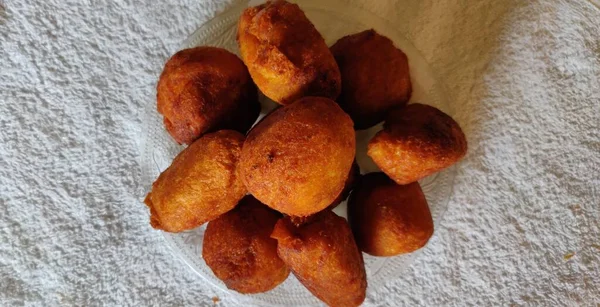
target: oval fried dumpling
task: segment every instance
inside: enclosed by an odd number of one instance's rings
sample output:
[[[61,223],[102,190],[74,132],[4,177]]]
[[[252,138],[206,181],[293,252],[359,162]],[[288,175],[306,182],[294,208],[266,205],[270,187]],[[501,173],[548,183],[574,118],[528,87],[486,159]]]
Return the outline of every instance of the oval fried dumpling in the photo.
[[[346,220],[329,210],[326,210],[317,214],[302,225],[295,225],[288,217],[279,220],[276,225],[271,236],[278,241],[278,255],[290,268],[299,281],[315,296],[330,306],[359,306],[365,298],[367,283],[365,269],[362,255],[355,242],[351,231]]]
[[[282,215],[262,204],[249,194],[241,200],[237,207],[214,220],[210,221],[204,234],[202,253],[203,258],[216,276],[225,283],[228,288],[243,293],[256,293],[268,291],[274,288],[285,280],[289,274],[289,270],[283,261],[277,256],[277,241],[270,236],[275,224]]]
[[[398,184],[407,184],[416,181],[450,166],[458,161],[467,153],[467,142],[465,136],[460,127],[450,116],[431,106],[415,103],[399,109],[393,110],[388,116],[384,125],[384,129],[379,132],[369,141],[367,153],[379,168]]]
[[[424,246],[432,235],[434,228],[432,217],[425,197],[419,184],[415,182],[405,185],[398,185],[381,172],[364,175],[359,184],[354,190],[348,202],[348,218],[357,243],[361,250],[371,255],[378,256],[392,256],[412,252]]]
[[[239,20],[237,38],[240,50],[241,56],[258,88],[269,98],[283,105],[291,103],[304,96],[319,96],[336,99],[340,92],[341,83],[339,70],[335,61],[323,38],[298,6],[284,1],[269,1],[264,4],[246,9]]]
[[[396,48],[390,39],[377,33],[373,29],[340,38],[331,48],[340,70],[343,85],[341,93],[337,100],[340,105],[353,119],[356,129],[366,129],[384,120],[387,113],[393,108],[403,106],[409,101],[412,91],[408,61],[407,57],[400,49]]]
[[[164,116],[164,123],[167,130],[176,141],[181,144],[190,144],[204,133],[224,129],[231,129],[244,133],[248,130],[258,117],[260,110],[257,89],[250,77],[247,68],[237,56],[225,49],[213,47],[196,47],[179,51],[168,60],[160,77],[157,87],[157,102],[158,112]]]
[[[232,209],[247,192],[238,174],[238,162],[244,140],[244,136],[238,132],[230,130],[223,130],[207,134],[197,140],[176,156],[172,163],[158,178],[152,185],[151,191],[144,200],[145,204],[150,208],[151,216],[151,225],[155,228],[170,232],[179,232],[197,227],[211,220]]]
[[[277,211],[294,216],[307,216],[322,210],[331,204],[343,189],[355,156],[355,136],[351,120],[334,101],[319,97],[306,97],[274,111],[255,126],[249,133],[243,147],[240,162],[241,175],[249,192],[259,200]]]

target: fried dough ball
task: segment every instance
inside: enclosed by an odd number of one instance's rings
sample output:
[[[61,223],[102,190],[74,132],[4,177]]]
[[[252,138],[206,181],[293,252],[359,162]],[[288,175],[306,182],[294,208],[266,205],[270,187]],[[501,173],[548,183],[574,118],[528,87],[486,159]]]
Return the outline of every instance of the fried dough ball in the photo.
[[[237,38],[242,59],[248,68],[253,80],[264,94],[271,99],[283,105],[289,104],[302,97],[309,96],[319,96],[336,99],[340,92],[341,85],[340,72],[334,59],[323,38],[298,6],[284,1],[270,1],[259,6],[247,8],[243,13],[239,20]]]
[[[157,102],[158,112],[164,115],[164,123],[167,130],[176,141],[181,144],[190,144],[204,133],[224,129],[232,129],[244,133],[248,130],[258,117],[260,111],[257,90],[244,64],[237,56],[222,48],[210,47],[198,47],[179,51],[168,60],[160,77],[157,88]]]
[[[407,56],[399,49],[395,47],[390,39],[377,33],[373,29],[343,37],[332,46],[331,50],[339,66],[343,86],[338,101],[341,106],[353,119],[356,129],[366,129],[384,120],[387,113],[393,108],[405,105],[410,98],[412,90]]]
[[[392,256],[412,252],[424,246],[432,235],[434,228],[432,217],[425,197],[419,184],[415,182],[405,185],[399,185],[382,173],[378,172],[365,175],[350,197],[348,204],[348,218],[357,243],[361,250],[373,256]]]
[[[333,100],[320,97],[306,97],[291,104],[280,108],[274,111],[251,130],[243,147],[240,162],[241,176],[250,193],[263,203],[280,212],[294,216],[307,216],[322,210],[331,204],[341,192],[353,162],[355,153],[355,136],[351,120]]]
[[[306,223],[299,226],[293,225],[288,216],[278,221],[271,236],[278,241],[278,255],[289,267],[302,284],[315,296],[330,306],[358,306],[364,301],[367,283],[365,269],[362,255],[355,242],[349,226],[345,219],[328,210],[325,210]]]
[[[339,205],[343,201],[347,199],[350,193],[354,188],[361,176],[359,167],[355,159],[353,163],[347,178],[345,182],[344,187],[340,194],[338,196],[332,203],[329,208],[333,209]]]
[[[244,136],[238,132],[230,130],[222,130],[217,132],[204,135],[176,156],[171,165],[163,172],[153,184],[151,191],[144,200],[145,204],[150,208],[151,215],[150,220],[152,227],[169,232],[179,232],[197,227],[208,221],[212,220],[235,207],[238,202],[247,192],[239,175],[237,166],[244,140]]]
[[[450,116],[431,106],[420,104],[411,104],[403,108],[392,111],[389,115],[384,125],[384,129],[379,132],[369,141],[367,154],[372,158],[379,168],[398,184],[409,184],[450,166],[461,159],[467,152],[467,142],[464,134],[459,126]]]
[[[204,235],[202,251],[202,256],[215,275],[226,284],[227,288],[243,293],[256,293],[265,292],[274,288],[285,280],[289,274],[289,270],[283,261],[277,256],[277,241],[270,236],[275,224],[282,215],[264,205],[249,194],[241,200],[237,207],[214,220],[209,222]]]

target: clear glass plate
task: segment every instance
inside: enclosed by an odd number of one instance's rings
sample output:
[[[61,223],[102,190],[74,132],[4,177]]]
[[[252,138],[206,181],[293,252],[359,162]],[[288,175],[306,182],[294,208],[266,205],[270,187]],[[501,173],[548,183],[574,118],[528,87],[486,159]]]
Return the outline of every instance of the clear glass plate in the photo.
[[[427,63],[411,43],[389,23],[357,7],[335,1],[303,0],[298,3],[330,46],[343,36],[371,28],[388,37],[408,55],[413,89],[412,102],[420,102],[435,106],[445,112],[450,112],[441,84],[437,82]],[[234,291],[229,291],[221,281],[216,278],[203,260],[201,254],[202,242],[205,225],[193,230],[177,234],[162,232],[166,242],[176,256],[181,258],[194,271],[210,284],[236,300],[243,306],[307,306],[321,305],[323,304],[308,292],[291,273],[285,282],[267,293],[251,295],[242,295]],[[148,103],[146,111],[146,137],[143,143],[142,166],[142,184],[146,192],[161,172],[169,166],[172,160],[184,147],[177,144],[164,129],[161,116],[157,113],[155,103]],[[221,14],[200,27],[182,45],[180,49],[203,45],[222,47],[239,55],[236,39],[236,31],[238,18],[249,2],[241,1],[238,5]],[[417,252],[407,255],[385,258],[364,255],[368,282],[367,292],[374,292],[388,281],[395,279],[411,262],[421,252]],[[446,207],[451,194],[455,168],[451,168],[420,181],[437,227]],[[381,124],[371,129],[357,132],[357,160],[363,174],[379,170],[366,154],[367,141],[381,128]],[[262,112],[261,117],[275,107],[275,103],[261,95]],[[346,202],[334,210],[339,215],[346,216]]]

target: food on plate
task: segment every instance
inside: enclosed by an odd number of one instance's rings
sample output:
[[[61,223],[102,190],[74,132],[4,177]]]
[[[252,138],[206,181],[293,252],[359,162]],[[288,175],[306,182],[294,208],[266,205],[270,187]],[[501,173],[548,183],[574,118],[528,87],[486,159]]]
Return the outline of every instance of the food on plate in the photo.
[[[144,200],[145,204],[150,208],[151,215],[150,219],[152,227],[169,232],[179,232],[197,227],[211,220],[232,209],[247,192],[238,173],[238,162],[244,140],[244,136],[238,132],[230,130],[223,130],[207,134],[197,140],[177,155],[172,163],[158,178],[152,185],[151,191]]]
[[[408,58],[391,40],[372,29],[342,37],[330,48],[299,6],[282,0],[267,1],[263,4],[245,9],[239,19],[236,36],[241,58],[222,48],[204,46],[181,50],[167,61],[157,85],[157,110],[162,114],[165,128],[176,142],[188,145],[158,177],[143,202],[149,207],[151,227],[168,232],[182,232],[208,223],[202,239],[202,257],[212,271],[229,289],[245,294],[268,292],[284,282],[291,271],[310,292],[329,306],[359,306],[365,300],[367,281],[363,252],[380,257],[410,253],[426,245],[434,230],[432,215],[418,180],[450,166],[465,157],[468,143],[459,125],[450,117],[434,107],[410,103],[412,88]],[[267,115],[257,121],[261,109],[259,94],[272,99],[262,106]],[[347,220],[335,214],[346,206],[337,206],[347,198]],[[382,131],[356,131],[370,128],[385,120]],[[360,175],[374,167],[373,161],[383,172]],[[358,161],[356,156],[357,134],[360,147]]]
[[[353,163],[344,185],[343,189],[329,207],[332,209],[336,207],[343,201],[347,199],[350,193],[354,188],[361,176],[359,167],[355,160]]]
[[[269,98],[283,105],[289,104],[304,96],[319,96],[336,99],[340,92],[340,72],[334,59],[323,38],[298,6],[284,1],[269,1],[264,4],[246,9],[239,20],[237,38],[240,50],[241,56],[258,88]]]
[[[422,104],[410,104],[402,108],[392,111],[386,119],[383,130],[379,132],[368,142],[368,154],[381,170],[397,183],[402,185],[414,182],[450,166],[461,159],[467,152],[467,142],[464,134],[458,124],[449,116],[434,107]]]
[[[260,110],[257,89],[250,77],[247,68],[237,56],[222,48],[210,47],[197,47],[179,51],[168,60],[160,77],[157,87],[157,102],[158,112],[164,116],[164,123],[167,130],[176,141],[181,144],[190,144],[205,133],[222,129],[232,129],[244,133],[249,129],[259,115]]]
[[[277,109],[264,119],[250,131],[243,146],[240,162],[241,176],[249,192],[259,200],[277,211],[294,216],[307,216],[322,210],[330,205],[341,192],[353,163],[355,154],[355,134],[350,117],[332,100],[320,97],[305,97],[291,104]]]
[[[329,210],[319,213],[309,221],[299,226],[291,222],[289,217],[281,219],[276,224],[271,237],[277,239],[279,256],[289,267],[302,284],[315,296],[330,306],[359,306],[364,300],[367,283],[363,258],[355,242],[351,231],[346,220]]]
[[[241,200],[237,207],[214,220],[209,222],[204,235],[202,250],[202,256],[215,275],[226,284],[227,288],[243,293],[256,293],[268,291],[274,288],[285,280],[289,274],[289,270],[283,261],[277,256],[277,241],[269,236],[281,214],[262,204],[249,194]]]
[[[353,119],[356,129],[366,129],[384,120],[387,113],[393,108],[405,105],[410,98],[412,90],[407,56],[399,49],[395,47],[392,41],[388,38],[379,34],[373,30],[367,30],[362,32],[344,37],[338,40],[331,48],[340,70],[343,84],[341,94],[337,100],[340,105]]]
[[[415,182],[404,185],[398,185],[382,172],[368,174],[363,176],[360,183],[354,190],[348,202],[348,218],[357,243],[361,250],[371,255],[378,256],[392,256],[412,252],[424,246],[432,235],[434,228],[432,217],[424,194],[421,189],[419,183]]]

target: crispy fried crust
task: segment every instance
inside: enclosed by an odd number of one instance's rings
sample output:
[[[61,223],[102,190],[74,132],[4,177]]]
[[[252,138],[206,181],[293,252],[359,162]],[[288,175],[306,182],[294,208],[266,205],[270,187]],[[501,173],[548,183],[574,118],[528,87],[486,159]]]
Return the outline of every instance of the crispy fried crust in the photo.
[[[237,38],[242,58],[247,66],[254,81],[260,89],[266,96],[283,105],[291,103],[304,96],[319,96],[336,99],[340,92],[341,84],[340,73],[336,63],[323,38],[297,5],[282,1],[270,1],[265,4],[249,8],[244,11],[239,21]]]
[[[331,49],[340,69],[343,87],[338,101],[341,106],[353,119],[356,129],[366,129],[384,120],[387,113],[393,108],[405,105],[410,98],[412,90],[407,57],[400,49],[396,48],[390,39],[377,33],[373,30],[367,30],[359,33],[343,37],[334,44]]]
[[[212,47],[198,47],[179,51],[168,60],[158,82],[157,91],[158,112],[164,115],[164,123],[167,130],[176,141],[181,144],[190,144],[204,133],[224,129],[232,129],[244,133],[249,129],[259,115],[260,105],[258,101],[257,90],[243,62],[235,55],[224,49]]]
[[[349,226],[345,219],[328,210],[325,210],[306,223],[299,226],[294,225],[288,217],[278,221],[271,236],[278,240],[278,253],[280,257],[291,269],[294,274],[306,288],[318,298],[330,306],[359,306],[364,300],[367,283],[363,258],[361,253],[356,245]]]
[[[348,218],[357,243],[362,251],[375,256],[392,256],[412,252],[424,246],[432,235],[434,228],[432,217],[425,197],[420,186],[417,182],[406,185],[399,185],[382,173],[370,173],[362,177],[361,181],[350,197],[348,204]]]
[[[283,261],[277,256],[277,241],[269,237],[275,224],[282,215],[264,205],[249,194],[241,200],[237,207],[214,220],[210,221],[204,234],[202,253],[203,258],[216,276],[225,283],[228,288],[243,293],[258,293],[267,291],[274,288],[285,280],[289,274],[289,270]]]
[[[238,174],[237,166],[244,137],[238,132],[230,130],[222,130],[217,132],[204,135],[181,152],[152,185],[152,189],[144,201],[151,211],[151,225],[155,228],[170,232],[179,232],[197,227],[232,209],[245,194],[246,190]]]
[[[329,207],[329,208],[333,209],[339,205],[343,201],[347,199],[351,192],[354,188],[356,184],[359,180],[361,176],[359,167],[355,159],[353,163],[347,178],[345,182],[343,190],[339,194]]]
[[[307,216],[322,210],[332,203],[342,190],[354,159],[355,151],[355,136],[351,120],[333,100],[317,97],[306,97],[274,111],[251,130],[243,147],[240,165],[241,175],[246,186],[252,195],[275,210],[292,216]]]
[[[407,184],[416,181],[452,165],[463,157],[467,150],[467,142],[464,134],[459,126],[450,116],[431,106],[420,104],[411,104],[403,108],[392,111],[385,122],[384,129],[376,134],[370,141],[368,147],[368,154],[379,167],[384,172],[398,184]]]

